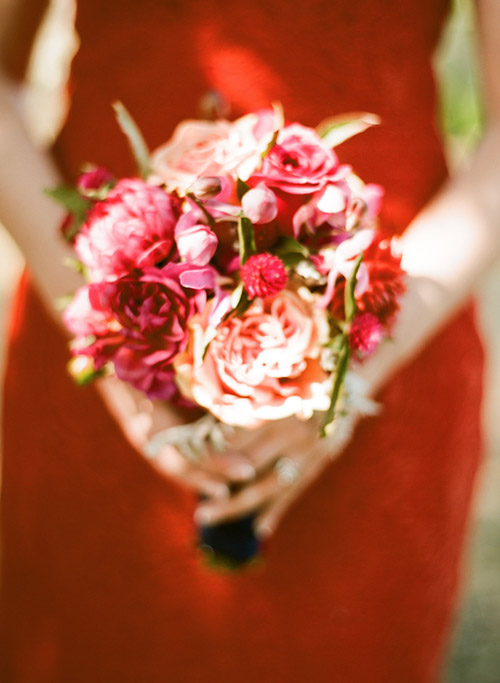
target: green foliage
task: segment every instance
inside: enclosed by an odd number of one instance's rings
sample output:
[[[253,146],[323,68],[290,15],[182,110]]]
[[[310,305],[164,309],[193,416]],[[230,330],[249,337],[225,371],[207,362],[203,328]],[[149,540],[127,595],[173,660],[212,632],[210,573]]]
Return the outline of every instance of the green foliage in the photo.
[[[113,104],[113,108],[115,112],[118,123],[122,131],[126,136],[135,161],[139,172],[142,178],[146,178],[151,174],[150,161],[150,153],[143,136],[138,126],[128,111],[122,103],[118,101]]]
[[[257,252],[255,241],[253,225],[249,219],[243,215],[240,215],[238,219],[238,236],[239,248],[240,262],[242,266],[247,261],[249,257]]]
[[[371,127],[380,123],[379,117],[374,114],[363,112],[344,114],[328,118],[318,125],[316,130],[328,147],[332,148],[339,145],[346,140],[362,132]]]
[[[357,274],[363,258],[363,254],[361,253],[356,260],[353,271],[347,281],[345,286],[344,295],[345,319],[347,323],[351,322],[354,316],[356,310],[355,293],[355,288],[357,280]]]

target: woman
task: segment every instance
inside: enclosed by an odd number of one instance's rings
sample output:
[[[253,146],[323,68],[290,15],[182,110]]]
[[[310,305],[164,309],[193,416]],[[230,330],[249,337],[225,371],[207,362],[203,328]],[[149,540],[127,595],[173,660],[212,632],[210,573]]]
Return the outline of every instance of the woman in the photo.
[[[479,419],[481,356],[470,307],[462,308],[467,293],[500,246],[498,180],[500,89],[497,77],[499,9],[494,0],[481,0],[480,11],[490,127],[468,173],[447,182],[441,147],[434,130],[434,94],[429,60],[447,9],[447,2],[389,2],[366,0],[347,6],[318,0],[292,9],[280,0],[252,3],[202,1],[101,3],[89,0],[78,7],[77,27],[82,43],[72,69],[72,107],[55,149],[56,167],[32,148],[10,103],[10,85],[2,86],[1,216],[27,257],[34,285],[24,281],[17,301],[6,382],[4,429],[4,679],[10,681],[181,681],[208,680],[433,681],[437,674],[453,610],[460,553],[480,444]],[[71,178],[88,158],[108,166],[118,175],[130,172],[128,153],[113,120],[108,102],[120,98],[137,118],[152,148],[167,138],[179,120],[196,115],[200,98],[211,89],[223,94],[233,117],[280,99],[289,118],[313,125],[334,112],[365,110],[379,113],[384,124],[345,144],[340,153],[365,180],[380,182],[386,189],[384,229],[401,234],[405,266],[411,276],[394,343],[388,344],[361,370],[373,395],[382,387],[383,416],[361,422],[348,448],[333,462],[306,422],[278,423],[231,444],[230,452],[201,466],[190,465],[173,449],[163,449],[153,467],[140,455],[152,433],[182,418],[160,405],[154,407],[117,382],[105,381],[97,389],[77,390],[67,378],[65,342],[51,304],[56,297],[74,288],[56,232],[62,214],[42,196],[41,188],[56,184],[60,172]],[[210,524],[258,510],[256,531],[267,539],[263,562],[236,575],[217,572],[204,564],[193,545],[193,519]],[[284,452],[302,474],[285,488],[272,465]],[[239,494],[229,495],[228,483],[239,481]],[[202,504],[193,493],[206,494]]]

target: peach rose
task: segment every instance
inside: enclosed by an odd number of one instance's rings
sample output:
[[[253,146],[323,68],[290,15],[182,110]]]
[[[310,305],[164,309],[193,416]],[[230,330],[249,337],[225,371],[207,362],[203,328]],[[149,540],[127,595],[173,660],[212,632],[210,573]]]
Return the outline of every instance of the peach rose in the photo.
[[[259,143],[253,133],[257,120],[255,115],[250,114],[231,123],[225,120],[207,121],[187,120],[178,125],[170,141],[158,148],[152,156],[153,179],[164,182],[169,190],[178,190],[185,191],[197,178],[218,176],[234,178],[238,175],[244,179],[252,172],[259,160],[260,148]]]
[[[175,359],[176,381],[181,391],[185,396],[207,409],[224,423],[244,427],[257,427],[265,420],[278,419],[294,415],[308,419],[314,410],[325,410],[328,406],[328,377],[320,365],[321,346],[328,332],[324,314],[310,301],[303,299],[296,291],[282,290],[273,298],[257,299],[241,317],[233,317],[221,322],[216,331],[209,327],[210,306],[200,315],[190,320],[190,335],[187,349]],[[207,350],[205,344],[212,338]]]

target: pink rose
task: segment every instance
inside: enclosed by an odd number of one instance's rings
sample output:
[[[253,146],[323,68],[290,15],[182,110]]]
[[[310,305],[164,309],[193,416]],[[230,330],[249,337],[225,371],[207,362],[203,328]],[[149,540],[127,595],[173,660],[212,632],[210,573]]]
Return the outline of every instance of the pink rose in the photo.
[[[251,177],[255,179],[262,180],[269,186],[278,188],[290,194],[309,194],[322,189],[327,182],[334,179],[338,166],[338,161],[334,152],[329,148],[325,146],[322,140],[313,129],[294,123],[283,128],[278,135],[277,141],[262,162],[262,168]]]
[[[259,158],[258,142],[253,133],[257,120],[256,115],[248,115],[232,123],[222,120],[212,122],[192,120],[184,121],[178,125],[171,140],[156,150],[152,157],[153,177],[165,183],[168,189],[186,191],[197,178],[205,176],[240,177],[247,177],[254,168]]]
[[[174,231],[180,212],[180,201],[157,187],[148,184],[138,179],[124,179],[118,182],[105,200],[97,203],[90,213],[75,243],[75,249],[82,262],[89,267],[93,281],[107,280],[111,281],[123,276],[136,268],[142,268],[156,264],[168,256],[174,243]]]
[[[314,409],[325,410],[328,404],[325,373],[320,367],[319,356],[324,334],[328,335],[324,316],[318,317],[313,302],[305,301],[294,291],[282,290],[274,299],[257,299],[241,317],[232,317],[222,321],[207,349],[206,344],[210,339],[211,331],[209,326],[210,304],[201,316],[195,316],[190,323],[189,347],[175,360],[176,380],[183,394],[208,410],[225,423],[247,427],[254,427],[269,419],[278,419],[293,415],[309,417]]]

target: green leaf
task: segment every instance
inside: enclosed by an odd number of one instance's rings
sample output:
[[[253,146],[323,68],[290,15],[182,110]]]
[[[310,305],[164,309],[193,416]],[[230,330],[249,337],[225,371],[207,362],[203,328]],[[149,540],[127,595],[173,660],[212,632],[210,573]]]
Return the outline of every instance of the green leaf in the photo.
[[[124,105],[120,101],[116,101],[113,105],[118,124],[127,138],[131,150],[139,172],[142,178],[146,178],[151,174],[150,161],[150,153],[143,136],[138,126]]]
[[[335,147],[350,138],[366,130],[371,127],[380,123],[380,119],[377,115],[365,112],[356,112],[328,118],[324,120],[317,126],[316,130],[328,147]]]
[[[289,253],[280,254],[279,257],[284,264],[288,268],[292,268],[296,266],[304,260],[304,257],[300,254],[296,252],[287,252]]]
[[[78,219],[85,218],[87,212],[91,204],[84,198],[80,194],[75,188],[63,185],[60,185],[54,188],[45,188],[44,193],[63,206],[68,212],[72,214]]]
[[[241,266],[245,263],[251,255],[257,253],[255,242],[253,225],[247,217],[240,215],[238,219],[238,230],[239,252]]]
[[[261,154],[261,159],[264,159],[269,153],[275,145],[280,132],[283,127],[284,127],[285,123],[284,113],[282,104],[279,102],[273,102],[272,107],[274,111],[274,131],[271,139],[265,149]]]
[[[261,159],[262,159],[266,158],[276,143],[279,135],[280,130],[279,129],[274,131],[271,139],[264,150],[261,154]]]
[[[236,187],[238,199],[241,200],[244,195],[251,189],[249,185],[245,182],[239,178],[237,178],[237,189]]]
[[[89,275],[89,271],[86,265],[79,260],[75,258],[69,257],[64,258],[64,265],[68,266],[83,276],[86,280],[90,280]]]
[[[344,343],[344,337],[345,335],[343,331],[342,333],[338,333],[326,344],[326,348],[330,349],[333,354],[338,357],[342,350]]]
[[[231,305],[233,309],[236,309],[240,302],[245,291],[244,286],[242,282],[240,282],[236,288],[233,291],[231,295]]]
[[[70,375],[78,386],[85,386],[91,383],[96,379],[105,376],[108,372],[108,368],[104,367],[98,370],[95,369],[92,360],[83,356],[76,356],[69,361],[67,367]]]
[[[244,288],[242,283],[233,291],[234,303],[233,310],[229,312],[228,317],[232,315],[240,316],[250,307],[251,302],[245,289]]]
[[[336,370],[329,408],[325,413],[320,430],[320,436],[324,438],[327,434],[327,428],[334,420],[336,413],[336,406],[345,378],[347,372],[350,355],[350,351],[348,343],[347,335],[342,335],[342,341]]]
[[[291,252],[300,254],[304,257],[309,257],[309,250],[302,244],[296,240],[290,237],[286,236],[280,236],[273,248],[272,252],[278,255],[289,253]]]
[[[355,289],[357,278],[357,274],[363,258],[363,252],[357,258],[352,272],[345,285],[344,298],[345,318],[346,322],[351,322],[356,311]]]
[[[232,308],[224,317],[224,321],[234,315],[239,316],[243,314],[247,310],[251,304],[251,300],[250,300],[242,282],[241,281],[233,291],[231,295],[231,304]]]

